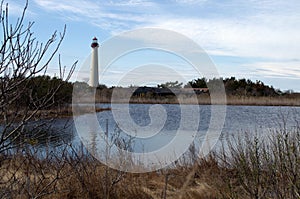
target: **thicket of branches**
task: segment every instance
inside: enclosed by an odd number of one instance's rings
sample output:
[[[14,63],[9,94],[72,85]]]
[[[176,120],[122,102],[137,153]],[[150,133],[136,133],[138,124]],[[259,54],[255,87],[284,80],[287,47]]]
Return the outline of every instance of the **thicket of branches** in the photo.
[[[36,76],[46,75],[49,64],[57,53],[66,32],[66,25],[62,32],[55,31],[45,43],[38,42],[31,29],[35,22],[30,22],[26,25],[24,21],[25,15],[28,5],[27,1],[21,14],[14,24],[10,24],[9,13],[9,6],[2,1],[1,3],[0,24],[1,28],[0,61],[0,119],[2,127],[0,134],[0,151],[6,149],[11,146],[10,143],[17,139],[23,133],[25,128],[29,121],[36,117],[39,111],[54,105],[59,101],[56,97],[62,87],[70,78],[77,63],[75,62],[68,72],[66,68],[61,66],[60,57],[58,66],[61,75],[55,79],[43,90],[45,80]]]

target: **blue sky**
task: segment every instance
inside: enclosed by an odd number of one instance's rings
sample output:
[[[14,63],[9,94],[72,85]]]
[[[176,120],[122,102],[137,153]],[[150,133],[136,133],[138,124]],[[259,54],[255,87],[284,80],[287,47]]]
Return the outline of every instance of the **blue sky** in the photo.
[[[92,37],[97,36],[100,43],[117,34],[138,28],[149,27],[163,28],[181,33],[197,42],[209,55],[215,64],[221,76],[227,77],[234,76],[241,78],[249,78],[253,80],[260,80],[281,90],[292,89],[300,92],[300,0],[230,0],[226,1],[216,0],[167,0],[163,1],[153,0],[119,0],[115,1],[103,0],[70,0],[66,1],[58,0],[30,0],[26,20],[35,21],[34,29],[35,35],[40,41],[46,41],[54,30],[62,30],[64,25],[67,24],[67,33],[59,52],[65,65],[70,66],[74,61],[79,60],[78,68],[82,65],[90,54],[90,43]],[[128,63],[130,59],[127,58],[125,62],[116,63],[117,67],[103,79],[102,83],[113,84],[112,80],[117,73],[121,73],[129,67]],[[8,0],[11,18],[15,18],[23,7],[25,0]],[[51,63],[49,73],[57,73],[57,59]],[[188,70],[181,70],[186,72],[186,77],[192,79],[200,76]],[[178,61],[176,67],[185,67],[182,62],[174,58],[173,61]],[[165,58],[164,64],[168,63],[169,59]],[[167,80],[162,77],[161,82]],[[130,61],[134,62],[134,56]]]

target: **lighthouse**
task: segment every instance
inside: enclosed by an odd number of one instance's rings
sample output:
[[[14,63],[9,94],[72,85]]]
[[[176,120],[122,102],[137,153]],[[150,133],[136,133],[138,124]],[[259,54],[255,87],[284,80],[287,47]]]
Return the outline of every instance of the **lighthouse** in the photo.
[[[92,49],[91,61],[90,70],[90,77],[89,86],[92,87],[98,87],[99,83],[98,65],[98,49],[99,45],[96,37],[94,37],[91,45]]]

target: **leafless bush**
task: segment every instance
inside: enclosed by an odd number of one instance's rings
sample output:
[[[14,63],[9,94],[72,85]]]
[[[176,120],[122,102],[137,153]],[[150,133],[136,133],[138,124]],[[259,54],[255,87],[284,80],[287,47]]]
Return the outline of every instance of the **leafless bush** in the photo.
[[[300,188],[300,132],[295,128],[294,130],[273,132],[268,138],[256,135],[249,135],[228,141],[228,149],[217,152],[214,156],[210,156],[206,159],[200,161],[200,165],[206,162],[211,163],[212,161],[215,166],[205,166],[209,170],[213,169],[213,173],[204,172],[204,174],[199,173],[199,176],[213,178],[211,185],[218,188],[219,194],[224,198],[279,198],[299,198]]]
[[[19,137],[24,131],[24,129],[28,122],[37,116],[40,110],[50,106],[54,103],[54,97],[62,85],[62,83],[53,86],[42,96],[36,97],[28,87],[30,79],[38,75],[46,74],[48,66],[57,52],[65,35],[66,28],[65,26],[63,32],[58,34],[56,30],[45,44],[38,42],[34,36],[31,30],[34,23],[30,21],[27,26],[24,23],[25,14],[28,6],[28,0],[19,19],[14,24],[10,24],[8,12],[8,3],[5,7],[2,0],[1,5],[0,19],[2,38],[0,48],[0,119],[2,126],[0,133],[0,152],[12,146],[11,143]],[[65,67],[62,68],[59,60],[60,79],[68,81],[73,73],[76,63],[76,61],[68,73]],[[39,87],[38,82],[35,82],[37,87]],[[25,96],[29,96],[26,101]],[[32,106],[28,107],[30,103]]]
[[[141,174],[132,174],[110,168],[96,160],[83,146],[74,146],[66,144],[57,149],[50,149],[45,153],[39,153],[37,149],[27,149],[1,155],[0,176],[0,197],[9,198],[134,198],[299,198],[299,186],[300,182],[299,173],[299,154],[300,132],[295,130],[288,133],[277,132],[270,136],[268,141],[260,139],[256,136],[249,136],[243,139],[232,140],[226,151],[215,151],[205,157],[199,158],[191,164],[178,164],[158,171]]]

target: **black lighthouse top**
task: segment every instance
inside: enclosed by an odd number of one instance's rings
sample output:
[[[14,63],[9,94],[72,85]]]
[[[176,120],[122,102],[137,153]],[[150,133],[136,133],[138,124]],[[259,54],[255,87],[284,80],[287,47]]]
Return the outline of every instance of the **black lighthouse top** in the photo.
[[[97,38],[95,37],[94,36],[93,41],[91,45],[92,48],[99,47],[99,45],[97,41]]]

